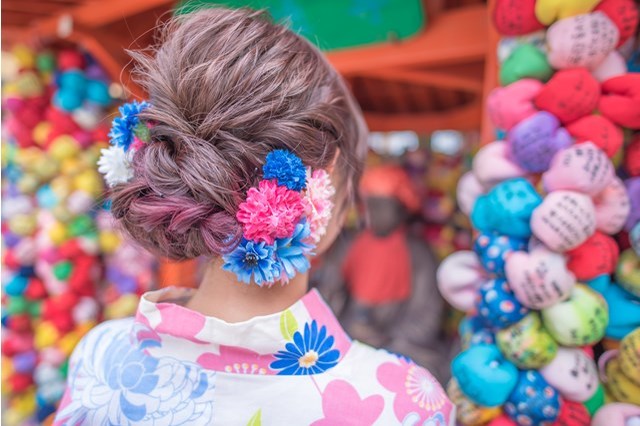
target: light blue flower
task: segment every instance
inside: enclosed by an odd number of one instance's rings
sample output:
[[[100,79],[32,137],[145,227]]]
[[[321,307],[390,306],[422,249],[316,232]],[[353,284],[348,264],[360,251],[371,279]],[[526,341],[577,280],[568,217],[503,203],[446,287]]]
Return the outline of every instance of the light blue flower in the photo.
[[[167,424],[167,418],[174,425],[212,424],[216,372],[203,369],[197,364],[165,356],[156,357],[149,353],[148,349],[161,347],[160,337],[151,330],[135,322],[131,318],[108,322],[92,330],[81,342],[75,351],[76,362],[71,366],[69,373],[69,403],[61,407],[55,419],[62,424],[75,424],[139,426],[158,426]]]
[[[314,246],[305,242],[309,239],[310,233],[310,225],[304,220],[297,224],[292,237],[276,240],[275,244],[276,250],[275,249],[276,256],[282,267],[282,269],[288,278],[291,279],[298,273],[305,273],[310,267],[310,263],[307,257],[311,252]]]
[[[134,101],[133,102],[124,104],[119,108],[120,113],[120,117],[117,117],[113,120],[111,129],[109,134],[110,140],[113,145],[121,147],[126,151],[128,150],[133,140],[134,131],[136,127],[140,122],[138,116],[142,111],[151,105],[145,101],[142,102]]]
[[[298,331],[294,332],[293,341],[286,344],[285,349],[280,351],[273,356],[277,359],[270,364],[270,369],[279,370],[278,375],[308,375],[321,373],[330,369],[337,365],[340,354],[339,350],[333,348],[334,342],[334,337],[327,334],[326,326],[318,327],[317,323],[314,319],[311,324],[306,323],[304,327],[304,335]]]
[[[223,256],[224,262],[223,269],[235,273],[240,281],[249,284],[252,278],[259,287],[266,283],[271,283],[280,278],[281,268],[274,256],[274,247],[262,242],[258,243],[250,240],[243,239],[237,247],[230,253]]]
[[[306,170],[301,159],[293,153],[287,150],[274,150],[267,155],[265,163],[263,167],[263,175],[264,179],[276,179],[279,186],[286,186],[289,190],[300,191],[306,188]]]

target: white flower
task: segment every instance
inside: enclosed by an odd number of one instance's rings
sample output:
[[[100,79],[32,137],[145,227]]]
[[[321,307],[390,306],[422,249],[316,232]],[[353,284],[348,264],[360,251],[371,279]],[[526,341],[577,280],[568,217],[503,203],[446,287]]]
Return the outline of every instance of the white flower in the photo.
[[[107,183],[110,188],[121,183],[125,183],[129,181],[133,178],[133,168],[131,162],[134,151],[125,152],[122,147],[112,146],[107,149],[101,149],[102,154],[97,163],[99,172],[104,175]]]

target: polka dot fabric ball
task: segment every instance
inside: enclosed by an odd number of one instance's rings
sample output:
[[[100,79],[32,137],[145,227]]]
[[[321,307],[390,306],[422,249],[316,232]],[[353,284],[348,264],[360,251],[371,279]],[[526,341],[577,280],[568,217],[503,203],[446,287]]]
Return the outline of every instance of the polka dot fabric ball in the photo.
[[[503,329],[519,321],[529,313],[529,309],[523,306],[515,296],[504,279],[494,279],[484,284],[480,289],[478,298],[476,302],[477,315],[481,318],[486,327],[495,330]]]
[[[508,400],[504,405],[504,410],[506,414],[520,426],[531,426],[535,425],[546,426],[552,425],[559,415],[560,409],[560,398],[558,393],[554,388],[550,386],[538,371],[534,370],[521,371],[515,388]]]
[[[518,251],[524,251],[527,247],[527,240],[508,236],[489,233],[482,233],[476,240],[473,247],[480,260],[483,267],[486,271],[500,278],[504,278],[505,274],[504,268],[506,259],[511,252]]]

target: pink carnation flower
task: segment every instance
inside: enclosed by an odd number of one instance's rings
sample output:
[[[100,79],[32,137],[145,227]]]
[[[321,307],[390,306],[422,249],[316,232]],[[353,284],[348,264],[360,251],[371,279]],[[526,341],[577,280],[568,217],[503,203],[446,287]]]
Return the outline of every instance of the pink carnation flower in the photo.
[[[251,188],[248,192],[246,201],[241,204],[237,216],[238,221],[243,224],[244,234],[245,239],[266,243],[272,245],[276,239],[290,237],[293,233],[297,224],[304,213],[305,207],[300,193],[290,190],[283,186],[278,186],[275,180],[264,180],[259,183],[259,188]]]
[[[310,237],[316,245],[326,232],[327,226],[331,218],[332,212],[334,205],[331,199],[335,193],[335,189],[332,184],[328,173],[324,170],[320,169],[313,172],[307,179],[307,189],[305,199],[305,211],[311,230]]]

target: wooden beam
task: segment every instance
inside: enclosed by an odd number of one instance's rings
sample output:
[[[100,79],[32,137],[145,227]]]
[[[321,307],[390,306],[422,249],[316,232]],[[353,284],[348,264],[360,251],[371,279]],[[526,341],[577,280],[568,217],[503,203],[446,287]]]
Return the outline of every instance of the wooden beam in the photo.
[[[392,81],[399,81],[424,86],[430,86],[443,88],[454,89],[480,94],[483,90],[483,81],[479,78],[472,78],[465,76],[459,76],[455,74],[447,74],[436,71],[411,69],[403,69],[386,68],[382,69],[374,69],[362,72],[363,76]]]
[[[488,51],[487,34],[488,21],[486,5],[480,4],[440,13],[434,20],[429,22],[424,32],[410,39],[395,43],[386,43],[358,49],[351,49],[331,52],[327,55],[329,60],[340,73],[347,75],[358,74],[371,69],[415,67],[424,67],[436,65],[461,63],[479,60],[483,60]]]
[[[498,86],[498,72],[497,47],[500,37],[493,24],[491,18],[491,13],[488,13],[486,19],[488,23],[487,34],[488,32],[488,42],[489,48],[486,56],[484,77],[483,104],[485,106],[487,98],[492,90]],[[486,107],[484,107],[482,113],[481,136],[480,143],[483,145],[495,140],[495,128],[489,117],[488,112]],[[489,0],[489,11],[492,11],[495,6],[495,0]]]
[[[365,112],[365,118],[371,131],[386,131],[411,130],[421,133],[428,133],[438,130],[447,129],[464,130],[477,130],[480,126],[482,111],[482,107],[480,98],[466,105],[447,111],[435,113],[399,114],[388,114]]]

